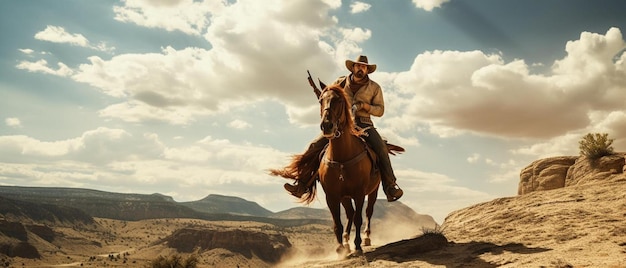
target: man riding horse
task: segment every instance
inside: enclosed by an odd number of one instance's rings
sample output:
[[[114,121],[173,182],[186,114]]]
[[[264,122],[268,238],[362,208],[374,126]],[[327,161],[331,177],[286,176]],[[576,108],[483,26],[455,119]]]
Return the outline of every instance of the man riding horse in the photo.
[[[376,153],[381,174],[383,189],[389,202],[397,201],[403,194],[403,192],[396,183],[396,179],[391,164],[386,143],[381,137],[374,127],[370,115],[381,117],[384,112],[384,103],[383,94],[380,86],[374,81],[370,79],[368,75],[376,70],[376,64],[369,64],[366,56],[360,55],[356,61],[346,60],[345,64],[347,68],[351,73],[347,76],[341,76],[334,83],[341,85],[351,100],[356,123],[358,127],[365,129],[367,134],[363,137],[369,145]],[[316,179],[315,174],[308,174],[298,178],[294,185],[286,183],[283,187],[294,196],[300,198],[306,193],[309,184],[314,183]],[[319,155],[320,153],[328,143],[328,139],[320,135],[310,145],[304,155]],[[314,164],[319,167],[319,161]]]

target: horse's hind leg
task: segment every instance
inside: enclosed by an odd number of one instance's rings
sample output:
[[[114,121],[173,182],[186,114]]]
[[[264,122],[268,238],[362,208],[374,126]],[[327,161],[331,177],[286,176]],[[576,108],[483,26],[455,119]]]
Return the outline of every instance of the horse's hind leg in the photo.
[[[363,245],[366,246],[371,246],[371,241],[370,237],[371,231],[371,220],[373,213],[375,203],[377,199],[377,196],[378,190],[374,190],[369,196],[368,194],[368,201],[366,209],[366,221],[365,236]]]
[[[341,202],[343,206],[346,213],[347,223],[344,230],[343,237],[343,244],[345,248],[349,250],[350,246],[349,247],[350,233],[352,228],[353,220],[354,213],[355,211],[353,207],[352,201],[349,197],[344,197]]]

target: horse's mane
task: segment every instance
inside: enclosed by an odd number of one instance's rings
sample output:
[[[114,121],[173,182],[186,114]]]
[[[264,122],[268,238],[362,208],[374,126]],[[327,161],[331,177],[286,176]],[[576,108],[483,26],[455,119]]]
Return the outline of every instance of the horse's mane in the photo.
[[[349,129],[351,134],[358,137],[364,134],[364,130],[357,128],[353,118],[352,111],[348,95],[342,87],[338,84],[333,84],[328,86],[323,90],[325,91],[329,90],[335,92],[339,96],[341,100],[344,104],[344,110],[342,113],[345,118],[346,127]]]

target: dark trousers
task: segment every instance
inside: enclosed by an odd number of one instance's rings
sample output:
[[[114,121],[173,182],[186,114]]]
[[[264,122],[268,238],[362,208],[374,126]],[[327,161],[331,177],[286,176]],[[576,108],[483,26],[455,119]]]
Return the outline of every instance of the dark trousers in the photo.
[[[383,189],[386,192],[387,187],[394,184],[396,182],[396,178],[392,168],[391,162],[389,156],[388,149],[386,143],[379,134],[373,124],[365,123],[357,118],[356,123],[358,127],[365,128],[370,127],[366,130],[367,136],[363,137],[371,148],[373,149],[378,157],[378,162],[381,173],[381,178]]]

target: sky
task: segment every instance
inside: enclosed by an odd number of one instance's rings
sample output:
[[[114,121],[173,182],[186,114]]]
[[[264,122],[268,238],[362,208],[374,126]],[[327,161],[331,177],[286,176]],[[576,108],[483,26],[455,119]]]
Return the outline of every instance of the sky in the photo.
[[[321,0],[144,0],[100,1],[60,0],[56,1],[1,1],[0,8],[0,185],[88,188],[114,192],[170,195],[178,202],[198,200],[210,194],[238,196],[276,212],[302,205],[281,187],[288,180],[268,175],[267,169],[285,167],[293,154],[301,153],[319,133],[319,106],[307,81],[307,70],[326,83],[348,73],[344,61],[364,54],[379,68],[369,77],[382,86],[386,113],[373,121],[382,135],[407,151],[391,160],[404,196],[399,200],[421,214],[431,215],[440,224],[448,213],[480,202],[516,195],[520,171],[534,161],[546,157],[579,154],[578,142],[586,133],[609,133],[615,151],[626,151],[626,45],[622,31],[626,31],[626,0],[587,1],[581,0],[525,1],[501,0],[383,0],[359,1]],[[322,189],[311,207],[326,208]]]

